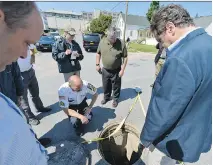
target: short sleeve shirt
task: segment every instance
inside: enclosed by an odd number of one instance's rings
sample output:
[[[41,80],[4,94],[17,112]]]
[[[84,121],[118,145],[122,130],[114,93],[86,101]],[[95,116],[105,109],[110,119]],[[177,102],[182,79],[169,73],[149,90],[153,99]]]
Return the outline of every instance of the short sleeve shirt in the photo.
[[[76,92],[71,89],[68,82],[65,83],[59,88],[58,92],[59,98],[59,106],[62,108],[69,108],[69,105],[79,105],[85,98],[87,94],[89,94],[94,95],[97,91],[97,89],[91,84],[86,81],[83,81],[83,85],[81,91]]]
[[[122,64],[122,58],[126,58],[127,56],[127,51],[126,46],[121,40],[117,38],[115,43],[113,45],[108,41],[107,37],[104,37],[100,42],[98,48],[97,53],[101,55],[102,61],[104,68],[111,70],[120,68]]]
[[[27,71],[32,68],[31,59],[31,54],[30,53],[31,49],[34,49],[36,47],[32,44],[31,44],[28,49],[28,52],[26,53],[28,53],[26,58],[25,59],[19,58],[17,62],[18,62],[20,69],[21,72],[23,72]]]

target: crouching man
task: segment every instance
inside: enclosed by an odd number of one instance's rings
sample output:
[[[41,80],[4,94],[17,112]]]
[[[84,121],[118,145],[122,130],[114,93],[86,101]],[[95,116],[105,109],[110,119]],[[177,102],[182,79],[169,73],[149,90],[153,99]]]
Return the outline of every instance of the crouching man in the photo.
[[[64,83],[59,89],[58,91],[59,99],[59,104],[60,106],[68,116],[75,129],[77,135],[80,136],[82,135],[84,131],[83,126],[84,124],[88,124],[90,120],[91,120],[93,115],[91,111],[93,106],[96,101],[98,96],[97,91],[97,89],[91,84],[83,80],[83,82],[80,77],[76,75],[74,75],[69,78],[68,82]],[[89,94],[93,95],[92,100],[89,106],[88,105],[86,101],[87,100],[86,95]]]

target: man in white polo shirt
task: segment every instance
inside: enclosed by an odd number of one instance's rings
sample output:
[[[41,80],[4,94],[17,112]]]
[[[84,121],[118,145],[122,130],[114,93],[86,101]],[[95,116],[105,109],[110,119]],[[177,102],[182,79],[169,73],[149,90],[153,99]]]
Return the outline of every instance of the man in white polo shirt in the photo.
[[[33,68],[34,61],[30,60],[33,59],[30,57],[34,56],[34,49],[35,47],[32,43],[29,47],[28,54],[26,58],[24,59],[20,58],[18,59],[18,63],[20,68],[21,74],[23,78],[24,86],[24,98],[28,106],[26,110],[25,111],[26,115],[29,119],[29,123],[32,125],[38,125],[40,122],[35,116],[32,112],[30,108],[27,95],[28,95],[28,88],[32,96],[32,100],[38,112],[47,112],[51,110],[50,108],[45,108],[39,96],[39,87],[38,82],[36,77],[35,72]]]

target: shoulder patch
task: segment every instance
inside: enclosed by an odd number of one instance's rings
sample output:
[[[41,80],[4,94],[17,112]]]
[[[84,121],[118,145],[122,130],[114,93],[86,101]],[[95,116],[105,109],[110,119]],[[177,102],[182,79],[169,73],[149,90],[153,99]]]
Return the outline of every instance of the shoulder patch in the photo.
[[[63,107],[65,106],[65,103],[62,101],[61,102],[60,100],[59,105]]]
[[[87,88],[94,92],[96,92],[96,89],[92,84],[88,83]]]

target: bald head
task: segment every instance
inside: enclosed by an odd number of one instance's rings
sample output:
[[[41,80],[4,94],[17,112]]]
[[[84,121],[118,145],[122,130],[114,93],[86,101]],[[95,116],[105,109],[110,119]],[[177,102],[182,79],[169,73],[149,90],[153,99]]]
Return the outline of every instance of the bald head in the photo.
[[[74,75],[70,77],[68,81],[71,88],[75,91],[77,91],[81,90],[82,86],[82,81],[80,77],[76,75]]]

